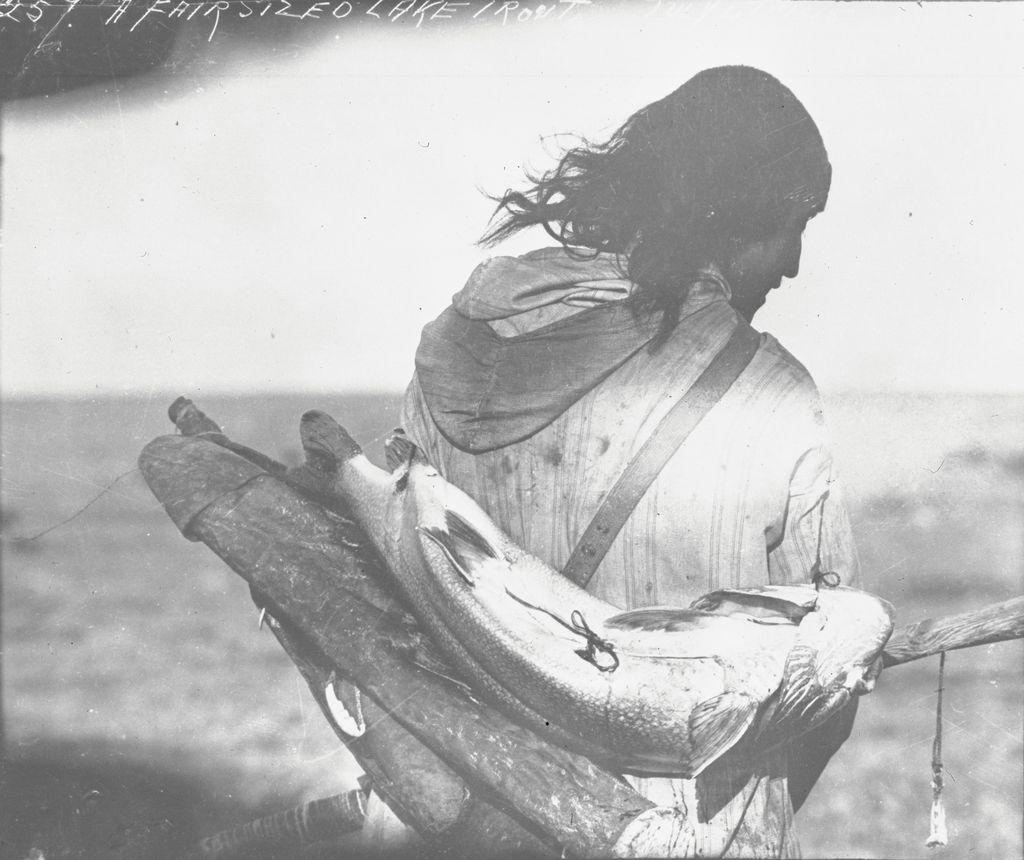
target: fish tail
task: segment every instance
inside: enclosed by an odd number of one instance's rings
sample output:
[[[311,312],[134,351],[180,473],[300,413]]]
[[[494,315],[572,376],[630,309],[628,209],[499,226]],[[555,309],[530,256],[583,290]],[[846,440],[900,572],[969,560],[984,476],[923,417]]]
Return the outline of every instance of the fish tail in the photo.
[[[329,414],[312,409],[303,415],[300,424],[300,437],[308,460],[330,471],[336,470],[344,463],[362,454],[362,450],[352,437]]]
[[[387,469],[392,472],[401,467],[408,466],[417,453],[418,449],[401,428],[396,428],[385,442],[385,453]]]

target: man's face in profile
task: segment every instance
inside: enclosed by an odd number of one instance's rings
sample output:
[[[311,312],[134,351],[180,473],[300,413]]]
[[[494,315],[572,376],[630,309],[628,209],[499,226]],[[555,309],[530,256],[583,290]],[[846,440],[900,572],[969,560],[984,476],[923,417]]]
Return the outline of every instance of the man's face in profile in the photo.
[[[782,226],[774,235],[742,245],[727,263],[725,273],[732,291],[731,305],[749,322],[763,305],[769,292],[779,287],[783,278],[794,278],[798,275],[802,248],[802,235],[807,222],[819,210],[800,207],[794,208]]]

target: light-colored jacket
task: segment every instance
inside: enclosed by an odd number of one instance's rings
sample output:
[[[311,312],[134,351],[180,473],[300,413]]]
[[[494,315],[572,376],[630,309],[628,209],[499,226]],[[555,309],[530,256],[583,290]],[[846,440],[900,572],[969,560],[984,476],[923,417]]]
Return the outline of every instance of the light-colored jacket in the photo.
[[[819,395],[808,372],[771,335],[762,334],[759,350],[737,381],[679,448],[632,513],[594,575],[588,590],[623,610],[652,605],[686,606],[698,596],[719,587],[807,581],[815,559],[849,585],[857,580],[856,557],[827,442]],[[658,351],[642,347],[530,437],[489,450],[468,452],[459,448],[458,428],[448,423],[443,434],[435,418],[445,407],[444,396],[425,391],[418,373],[409,386],[401,418],[403,428],[445,478],[469,493],[516,542],[557,568],[563,566],[610,488],[662,417],[688,389],[728,339],[739,319],[729,304],[729,284],[710,270],[685,299],[677,328]],[[479,311],[497,336],[514,338],[579,313],[581,307],[622,300],[632,289],[604,260],[567,262],[561,250],[547,249],[524,258],[498,258],[479,268],[454,305],[467,316]],[[735,830],[731,851],[746,856],[793,856],[799,851],[790,826],[792,813],[786,783],[786,754],[773,754],[749,774],[721,773],[702,804],[707,823],[681,827],[676,837],[696,849],[715,854]],[[697,786],[680,780],[637,780],[638,788],[660,804],[687,807],[690,825],[696,820]],[[537,385],[558,392],[558,368],[553,368]],[[724,806],[712,799],[718,789],[725,792]],[[566,289],[567,277],[586,288]]]

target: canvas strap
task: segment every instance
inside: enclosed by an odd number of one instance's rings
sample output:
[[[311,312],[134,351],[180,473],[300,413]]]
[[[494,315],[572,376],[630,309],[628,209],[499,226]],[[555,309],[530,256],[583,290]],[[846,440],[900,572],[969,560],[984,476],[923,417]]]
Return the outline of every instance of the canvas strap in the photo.
[[[619,532],[639,501],[667,462],[701,420],[723,396],[753,358],[760,343],[760,334],[742,320],[729,339],[693,384],[664,417],[628,464],[603,501],[562,571],[563,575],[585,588]]]

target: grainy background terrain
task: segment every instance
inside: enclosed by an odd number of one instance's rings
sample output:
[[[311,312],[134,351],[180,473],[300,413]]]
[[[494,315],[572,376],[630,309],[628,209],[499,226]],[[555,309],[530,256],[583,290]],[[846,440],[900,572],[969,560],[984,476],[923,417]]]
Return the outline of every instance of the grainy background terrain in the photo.
[[[91,400],[8,400],[3,407],[3,699],[7,754],[0,822],[0,857],[23,858],[36,845],[49,857],[114,857],[119,847],[150,832],[153,844],[174,846],[243,819],[352,786],[357,770],[322,719],[300,678],[267,631],[260,632],[246,587],[206,547],[184,541],[135,472],[126,476],[78,518],[32,542],[19,541],[71,515],[116,476],[130,469],[146,441],[170,429],[164,414],[172,394]],[[979,606],[1024,593],[1024,397],[848,394],[829,398],[827,408],[868,587],[895,603],[902,622]],[[1021,642],[954,653],[948,658],[945,740],[950,847],[929,853],[926,848],[936,660],[924,661],[887,672],[876,692],[863,702],[853,736],[837,756],[797,820],[808,857],[1012,857],[1021,855],[1024,680]],[[233,437],[290,463],[299,461],[298,416],[313,406],[330,411],[373,451],[396,418],[398,398],[392,395],[202,398],[196,400]]]

